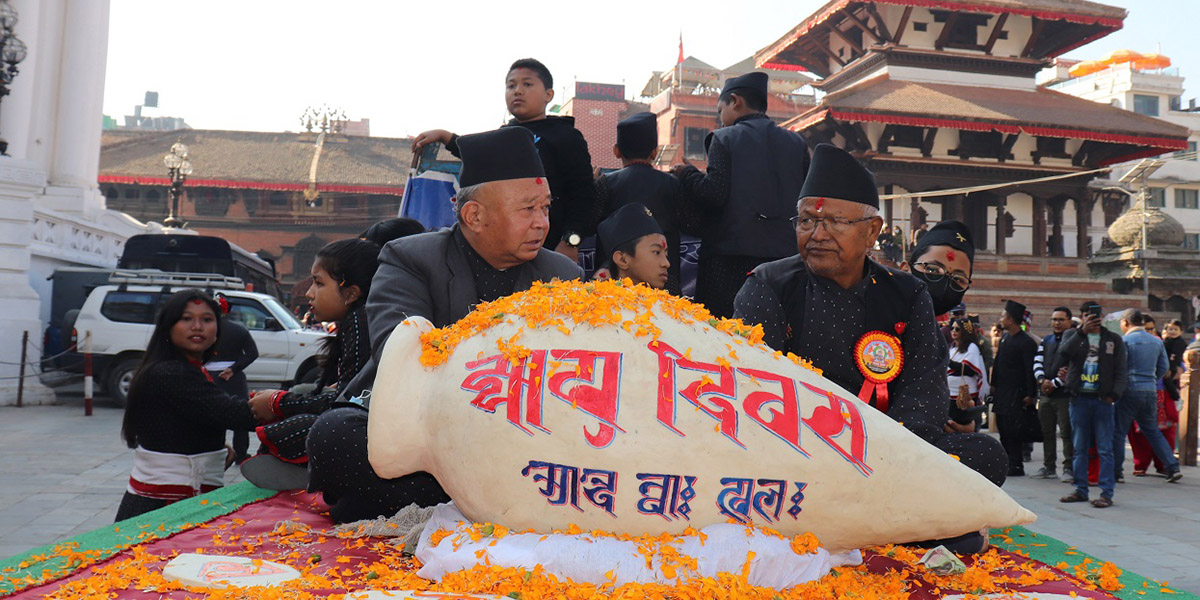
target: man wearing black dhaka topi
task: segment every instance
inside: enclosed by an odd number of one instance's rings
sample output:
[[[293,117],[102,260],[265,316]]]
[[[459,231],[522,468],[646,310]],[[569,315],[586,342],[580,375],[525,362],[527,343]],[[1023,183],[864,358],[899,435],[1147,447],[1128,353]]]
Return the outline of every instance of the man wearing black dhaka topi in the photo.
[[[650,210],[666,239],[669,262],[667,290],[676,295],[681,295],[680,255],[681,233],[699,234],[698,214],[684,200],[682,187],[678,179],[652,165],[658,146],[658,126],[655,114],[641,111],[618,122],[614,153],[622,162],[623,168],[600,176],[596,181],[597,200],[591,221],[592,226],[584,235],[597,231],[598,224],[623,207],[633,203],[640,203]],[[602,264],[616,248],[602,246],[603,239],[597,239],[597,264]]]
[[[535,280],[574,279],[582,275],[581,269],[567,257],[543,248],[549,225],[550,189],[529,130],[515,127],[457,138],[463,161],[458,199],[458,222],[451,229],[397,239],[384,246],[366,305],[373,357],[337,400],[348,405],[322,414],[306,439],[310,466],[309,489],[322,491],[337,523],[392,514],[411,503],[427,506],[447,501],[446,495],[431,474],[420,472],[387,481],[377,476],[369,465],[366,446],[367,410],[382,349],[393,329],[408,317],[422,316],[439,328],[456,322],[481,302],[494,300],[529,288]]]
[[[926,284],[909,274],[881,266],[866,257],[882,228],[875,179],[854,157],[834,146],[822,144],[815,149],[811,168],[801,193],[794,229],[799,255],[757,266],[736,297],[735,317],[764,326],[765,340],[774,349],[791,352],[810,360],[830,379],[884,412],[927,442],[960,458],[961,462],[1000,486],[1004,482],[1006,466],[1000,444],[985,434],[959,433],[948,417],[947,345],[936,324]],[[961,550],[974,551],[984,540],[976,533]]]

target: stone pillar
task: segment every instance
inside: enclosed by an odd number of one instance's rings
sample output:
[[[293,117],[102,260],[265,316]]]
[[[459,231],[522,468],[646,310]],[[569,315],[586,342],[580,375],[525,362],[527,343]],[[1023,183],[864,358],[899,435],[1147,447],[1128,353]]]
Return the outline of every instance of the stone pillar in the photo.
[[[28,56],[18,67],[20,71],[9,87],[11,93],[0,103],[0,134],[9,142],[8,155],[44,165],[48,162],[43,151],[47,145],[38,141],[47,137],[45,131],[57,103],[55,98],[46,96],[45,80],[57,78],[57,52],[59,45],[54,31],[42,32],[44,23],[55,20],[57,12],[61,10],[61,0],[10,0],[10,4],[18,13],[19,19],[14,33],[28,46]]]
[[[50,164],[49,183],[52,189],[47,190],[47,205],[51,208],[67,212],[94,213],[104,208],[103,196],[98,192],[97,185],[100,139],[102,131],[103,96],[108,37],[109,0],[66,0],[62,24],[62,56],[58,82],[59,94],[53,153]],[[72,191],[56,190],[52,188],[68,188]]]
[[[1007,197],[997,195],[995,229],[995,253],[999,256],[1003,256],[1006,252],[1006,240],[1007,238],[1005,228],[1006,203]]]
[[[1075,199],[1077,239],[1077,257],[1086,259],[1090,257],[1091,244],[1090,235],[1088,230],[1091,223],[1091,216],[1094,200],[1090,195],[1085,195]]]
[[[1177,450],[1181,464],[1189,466],[1196,466],[1198,415],[1200,411],[1200,370],[1200,353],[1195,350],[1191,350],[1184,353],[1184,363],[1188,366],[1188,370],[1182,376],[1180,389],[1183,402],[1183,407],[1180,414],[1177,444]]]
[[[886,225],[890,233],[894,225],[894,199],[890,198],[884,200],[883,211]],[[885,187],[885,195],[890,195],[894,193],[893,189],[893,185],[890,184]]]
[[[943,201],[943,207],[942,220],[950,219],[964,221],[964,198],[961,196],[946,197]]]
[[[10,157],[0,157],[0,306],[4,307],[0,322],[0,405],[16,404],[22,332],[29,332],[29,338],[40,345],[43,327],[40,318],[40,298],[30,284],[28,272],[30,268],[32,257],[30,248],[34,231],[33,197],[45,186],[45,173],[32,162]],[[27,404],[40,404],[54,402],[54,393],[38,381],[36,369],[27,366],[23,402]],[[40,354],[30,345],[27,360],[36,364]]]
[[[1066,200],[1062,198],[1050,200],[1048,204],[1050,225],[1049,246],[1048,250],[1049,256],[1056,257],[1065,257],[1064,238],[1062,229],[1065,204]]]
[[[1032,197],[1033,224],[1032,239],[1032,256],[1045,257],[1048,243],[1046,207],[1046,199],[1039,197]]]
[[[924,211],[920,208],[920,201],[916,198],[912,198],[911,203],[909,225],[909,235],[911,240],[912,231],[915,231],[923,223],[924,219],[923,215]]]

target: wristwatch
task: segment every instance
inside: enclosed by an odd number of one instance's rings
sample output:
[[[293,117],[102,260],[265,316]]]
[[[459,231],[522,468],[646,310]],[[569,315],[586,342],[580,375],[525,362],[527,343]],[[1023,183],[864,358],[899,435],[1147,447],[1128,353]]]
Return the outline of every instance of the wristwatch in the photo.
[[[562,241],[564,242],[569,246],[573,247],[577,247],[582,243],[582,237],[578,233],[574,232],[568,232],[563,236]]]

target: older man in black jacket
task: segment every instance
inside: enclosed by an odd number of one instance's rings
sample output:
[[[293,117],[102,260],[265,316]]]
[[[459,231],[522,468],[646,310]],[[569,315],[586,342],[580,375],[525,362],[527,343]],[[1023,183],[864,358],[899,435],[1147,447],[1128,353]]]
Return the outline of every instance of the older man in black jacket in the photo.
[[[766,343],[777,350],[792,352],[812,361],[828,379],[853,392],[927,442],[959,458],[962,463],[1000,486],[1005,480],[1005,463],[998,442],[986,434],[973,433],[973,425],[959,425],[949,418],[947,378],[948,347],[935,322],[933,304],[924,282],[909,274],[881,266],[866,257],[884,223],[878,215],[878,193],[873,175],[844,150],[823,143],[815,149],[809,174],[801,191],[794,236],[800,255],[757,266],[736,297],[735,316],[750,324],[762,324]],[[956,540],[937,540],[956,552],[976,552],[984,547],[986,539],[978,533],[970,533]]]
[[[422,316],[438,327],[452,324],[470,312],[477,303],[494,300],[529,288],[534,281],[579,278],[583,271],[567,257],[542,248],[549,226],[550,191],[529,130],[507,127],[496,131],[457,138],[463,161],[458,201],[458,222],[452,229],[398,239],[384,247],[366,306],[374,356],[338,399],[355,406],[336,408],[322,415],[309,434],[307,449],[310,459],[309,488],[324,492],[333,520],[343,522],[392,514],[408,504],[432,505],[448,499],[429,473],[418,473],[387,481],[376,476],[367,461],[366,446],[367,408],[377,361],[392,330],[408,317]]]

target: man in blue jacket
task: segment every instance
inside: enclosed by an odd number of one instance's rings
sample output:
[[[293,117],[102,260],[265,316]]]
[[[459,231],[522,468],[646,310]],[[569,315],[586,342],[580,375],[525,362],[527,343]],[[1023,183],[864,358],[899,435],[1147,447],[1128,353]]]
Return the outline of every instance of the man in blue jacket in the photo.
[[[1155,455],[1165,465],[1167,481],[1173,483],[1182,478],[1179,463],[1158,426],[1157,382],[1163,378],[1168,369],[1168,360],[1163,341],[1143,330],[1145,315],[1136,309],[1129,309],[1123,315],[1120,324],[1124,333],[1124,340],[1127,350],[1128,376],[1128,387],[1117,403],[1113,444],[1114,452],[1115,478],[1119,482],[1123,481],[1124,440],[1134,420],[1150,444]]]

